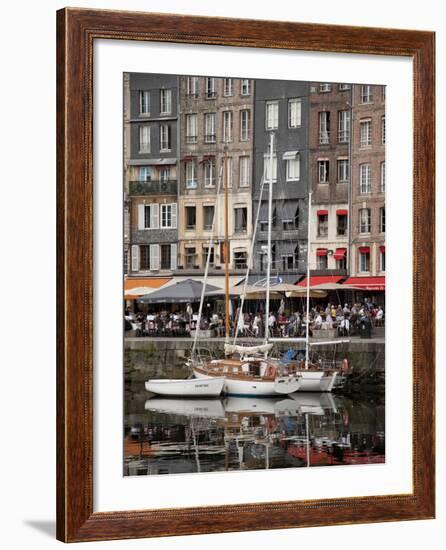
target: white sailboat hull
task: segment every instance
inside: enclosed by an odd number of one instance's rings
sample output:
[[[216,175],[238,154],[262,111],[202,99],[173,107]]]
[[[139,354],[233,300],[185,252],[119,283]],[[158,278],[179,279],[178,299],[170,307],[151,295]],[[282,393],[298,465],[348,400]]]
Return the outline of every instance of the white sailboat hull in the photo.
[[[150,380],[146,381],[145,386],[146,390],[159,395],[178,396],[199,396],[206,397],[219,396],[222,392],[225,381],[223,377],[199,377],[195,378],[182,380],[172,379],[168,379]]]
[[[299,377],[289,377],[277,378],[274,380],[263,380],[255,379],[251,380],[234,378],[229,375],[224,377],[223,392],[230,395],[251,396],[255,396],[260,397],[265,396],[284,395],[298,391],[301,382]],[[194,371],[194,375],[201,378],[206,378],[210,379],[215,378],[211,375],[207,375],[200,371]]]
[[[300,388],[296,391],[311,392],[331,392],[333,389],[337,375],[337,372],[326,374],[325,372],[321,371],[302,370],[297,372],[301,377],[301,383]]]

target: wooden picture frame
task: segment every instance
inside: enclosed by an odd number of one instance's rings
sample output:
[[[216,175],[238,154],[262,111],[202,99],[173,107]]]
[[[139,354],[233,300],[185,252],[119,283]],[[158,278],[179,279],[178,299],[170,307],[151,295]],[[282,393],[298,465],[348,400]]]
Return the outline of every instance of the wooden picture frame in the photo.
[[[239,531],[433,518],[435,506],[434,443],[434,160],[434,59],[435,35],[431,32],[202,17],[65,8],[57,12],[57,349],[57,538],[67,542]],[[413,306],[416,313],[413,317],[413,492],[407,494],[193,508],[110,512],[93,512],[93,170],[93,42],[102,39],[129,40],[364,54],[408,57],[413,60],[414,128]]]

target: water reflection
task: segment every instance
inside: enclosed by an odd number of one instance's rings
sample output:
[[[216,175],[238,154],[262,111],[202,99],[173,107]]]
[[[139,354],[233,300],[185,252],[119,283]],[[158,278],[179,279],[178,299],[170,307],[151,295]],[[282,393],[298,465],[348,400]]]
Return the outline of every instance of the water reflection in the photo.
[[[346,398],[329,394],[297,394],[284,398],[258,398],[228,397],[224,399],[174,399],[154,397],[145,401],[142,395],[136,396],[126,405],[127,414],[125,419],[124,460],[124,475],[149,475],[200,472],[301,467],[380,463],[385,461],[384,440],[384,405],[379,397]]]

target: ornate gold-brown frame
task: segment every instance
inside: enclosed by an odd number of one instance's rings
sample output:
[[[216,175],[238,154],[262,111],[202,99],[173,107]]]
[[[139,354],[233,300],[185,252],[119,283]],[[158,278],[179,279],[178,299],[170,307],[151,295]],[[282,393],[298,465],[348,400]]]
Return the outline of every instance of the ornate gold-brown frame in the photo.
[[[435,504],[434,475],[434,146],[434,33],[417,31],[185,16],[66,8],[57,13],[57,292],[57,537],[64,541],[83,541],[265,529],[432,518]],[[93,213],[93,149],[92,145],[93,43],[97,38],[199,44],[365,54],[406,56],[413,60],[414,124],[414,231],[413,325],[413,493],[380,496],[175,509],[110,512],[93,512]]]

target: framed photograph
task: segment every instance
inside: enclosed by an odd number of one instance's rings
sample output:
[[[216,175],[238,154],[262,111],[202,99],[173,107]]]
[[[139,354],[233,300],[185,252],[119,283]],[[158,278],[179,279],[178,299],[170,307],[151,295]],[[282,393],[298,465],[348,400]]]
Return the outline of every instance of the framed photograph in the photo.
[[[434,460],[434,33],[429,32],[64,8],[57,13],[58,280],[57,419],[57,538],[69,542],[433,518],[435,513]]]

